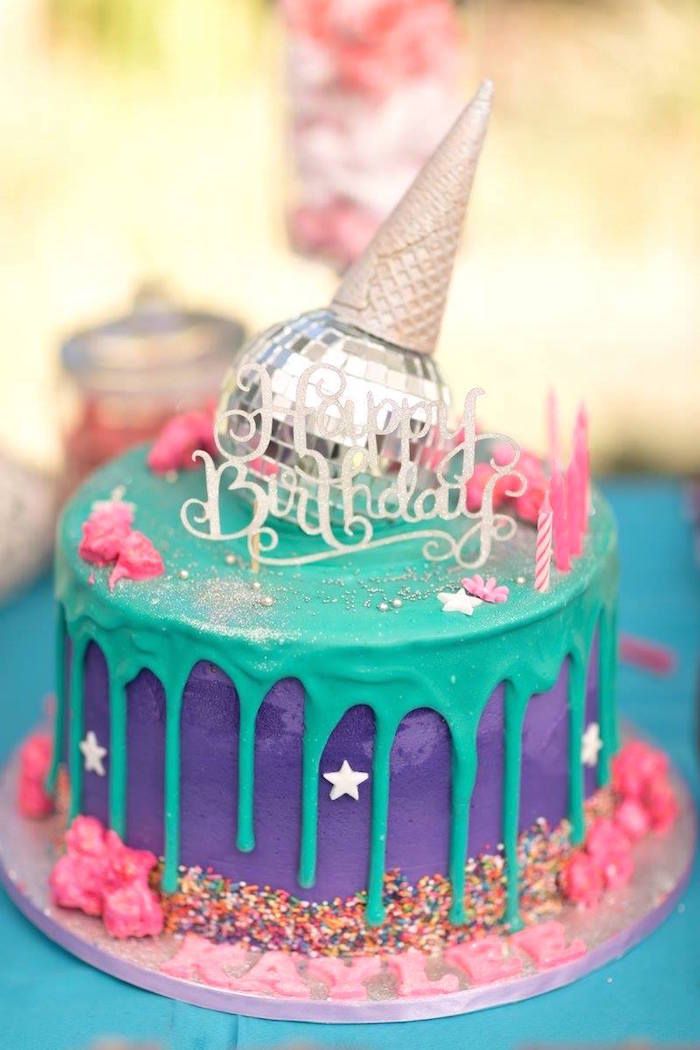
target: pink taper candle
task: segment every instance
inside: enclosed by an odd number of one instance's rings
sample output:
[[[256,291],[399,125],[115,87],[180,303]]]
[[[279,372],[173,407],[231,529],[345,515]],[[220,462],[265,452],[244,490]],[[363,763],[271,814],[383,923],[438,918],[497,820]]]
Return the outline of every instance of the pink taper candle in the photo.
[[[567,517],[567,505],[564,480],[559,469],[555,467],[552,472],[550,490],[551,505],[553,517],[554,558],[557,569],[561,572],[568,572],[570,568],[570,556]]]
[[[561,453],[559,435],[559,410],[557,397],[554,390],[550,389],[547,398],[547,422],[548,454],[550,470],[551,473],[561,463]]]
[[[581,554],[582,550],[581,515],[581,506],[583,499],[582,481],[577,460],[574,453],[566,472],[566,488],[567,520],[570,552],[573,557]]]
[[[585,406],[581,404],[578,411],[574,435],[574,454],[578,462],[583,495],[582,505],[580,509],[582,517],[581,524],[581,531],[585,535],[587,528],[590,509],[590,459],[588,435],[588,421]]]
[[[549,590],[550,584],[553,529],[553,514],[549,494],[546,492],[538,515],[535,557],[535,589],[539,592],[545,592]]]

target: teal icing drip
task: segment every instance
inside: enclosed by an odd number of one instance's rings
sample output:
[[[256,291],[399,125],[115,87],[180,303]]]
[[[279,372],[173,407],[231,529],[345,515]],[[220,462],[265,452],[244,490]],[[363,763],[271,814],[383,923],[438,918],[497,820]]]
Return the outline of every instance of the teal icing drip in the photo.
[[[599,756],[598,771],[598,786],[606,786],[611,780],[611,761],[619,746],[619,731],[615,698],[615,682],[617,667],[617,612],[615,607],[602,609],[600,619],[599,645],[600,649],[599,686],[599,716],[602,746]]]
[[[84,664],[88,638],[84,634],[72,638],[72,648],[70,666],[70,722],[69,755],[70,790],[69,821],[79,814],[82,800],[82,784],[83,764],[80,744],[83,737],[84,723]],[[60,745],[55,741],[55,747]]]
[[[371,844],[368,877],[366,917],[370,926],[378,926],[383,923],[385,912],[383,894],[388,821],[390,773],[392,746],[397,726],[390,714],[383,712],[377,718],[372,773]]]
[[[519,864],[517,851],[519,826],[523,725],[530,693],[519,684],[509,680],[505,684],[505,746],[503,808],[503,836],[506,882],[506,903],[504,921],[513,931],[523,928],[519,910],[520,899],[519,884]]]
[[[53,733],[53,743],[51,763],[46,782],[46,790],[50,795],[54,795],[56,791],[58,774],[61,764],[65,727],[66,699],[65,695],[66,647],[66,633],[65,616],[63,607],[59,602],[56,612],[55,641],[55,703]]]
[[[454,730],[452,732],[452,780],[450,848],[449,861],[449,874],[452,890],[452,902],[449,915],[450,921],[456,925],[464,924],[467,920],[464,900],[465,886],[465,866],[467,859],[470,805],[477,773],[477,736],[479,720],[471,719],[466,722],[461,741],[457,742]]]
[[[523,569],[523,554],[493,570],[512,590],[507,604],[480,607],[471,618],[441,613],[436,592],[456,585],[448,566],[425,562],[419,549],[395,547],[337,560],[331,572],[323,565],[297,570],[266,569],[257,578],[275,599],[272,607],[259,604],[247,569],[226,565],[221,547],[193,538],[179,524],[179,508],[202,482],[189,473],[171,484],[153,478],[144,466],[144,451],[136,450],[92,477],[68,508],[62,520],[57,557],[57,590],[74,650],[67,704],[57,703],[55,754],[59,752],[64,707],[70,707],[71,815],[79,812],[82,782],[83,660],[88,640],[99,644],[110,672],[110,821],[124,830],[127,775],[125,717],[125,687],[145,667],[162,682],[166,700],[165,837],[163,890],[177,889],[180,835],[180,726],[183,695],[190,669],[200,660],[217,664],[235,684],[240,702],[239,792],[236,840],[240,850],[254,849],[255,727],[260,705],[275,683],[285,678],[299,678],[305,691],[299,882],[312,887],[316,871],[319,762],[331,732],[353,706],[366,703],[374,711],[376,730],[372,782],[367,919],[381,924],[392,745],[400,721],[412,710],[428,707],[445,719],[452,737],[453,763],[449,871],[453,886],[452,921],[465,922],[464,881],[469,809],[476,772],[476,739],[480,717],[496,685],[506,682],[506,758],[503,819],[507,882],[507,922],[518,924],[517,826],[519,809],[522,723],[529,698],[553,686],[565,659],[571,657],[571,815],[575,838],[584,822],[580,740],[585,699],[585,670],[596,623],[601,625],[601,723],[605,749],[601,779],[609,778],[609,760],[616,747],[613,686],[617,581],[614,526],[605,502],[596,497],[586,551],[566,577],[553,572],[553,588],[544,595],[514,579]],[[110,593],[105,572],[84,564],[77,555],[81,527],[94,500],[104,498],[121,482],[136,507],[136,523],[163,553],[167,571],[164,577],[140,582],[123,581]],[[407,585],[424,593],[397,612],[379,613],[361,585],[366,578],[390,598]]]
[[[124,840],[126,830],[127,755],[127,721],[126,686],[113,671],[108,668],[109,677],[110,731],[109,772],[109,816],[111,828]]]
[[[571,841],[577,845],[582,843],[585,835],[585,817],[584,810],[585,792],[584,769],[581,752],[583,735],[585,730],[586,662],[576,653],[572,653],[569,664],[569,712],[570,718],[569,741],[569,817],[571,828]]]
[[[257,716],[265,695],[249,683],[244,686],[240,672],[236,677],[236,686],[239,702],[238,786],[238,802],[236,847],[243,852],[251,852],[255,847],[254,806],[255,774],[255,733]]]

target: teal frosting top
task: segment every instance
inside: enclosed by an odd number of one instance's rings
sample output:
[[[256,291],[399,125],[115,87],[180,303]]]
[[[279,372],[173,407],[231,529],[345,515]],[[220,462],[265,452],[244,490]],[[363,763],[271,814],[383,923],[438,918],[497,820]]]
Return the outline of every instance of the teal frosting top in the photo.
[[[57,543],[57,595],[60,607],[58,653],[62,660],[64,632],[72,639],[74,655],[68,698],[63,696],[63,673],[59,671],[56,737],[62,739],[66,703],[71,703],[69,762],[73,814],[79,811],[82,775],[79,746],[83,731],[82,655],[91,640],[102,648],[110,676],[110,822],[123,835],[126,791],[126,685],[145,667],[162,681],[166,698],[166,753],[164,890],[175,890],[179,857],[179,803],[180,710],[185,683],[195,663],[205,659],[218,665],[235,683],[240,702],[238,849],[254,849],[254,754],[256,714],[267,692],[281,678],[298,677],[306,690],[299,883],[312,887],[315,878],[318,765],[329,735],[350,707],[367,703],[375,712],[376,734],[372,783],[372,822],[367,914],[371,923],[381,922],[391,745],[398,725],[410,710],[430,706],[447,721],[454,749],[450,863],[454,922],[464,921],[463,888],[469,802],[476,775],[476,736],[481,712],[497,685],[506,682],[506,723],[503,834],[508,882],[507,921],[518,926],[517,845],[522,723],[529,697],[553,687],[564,659],[570,658],[570,817],[574,842],[582,839],[584,828],[584,779],[579,746],[584,727],[585,673],[595,631],[600,630],[600,716],[603,745],[598,768],[601,783],[607,782],[617,738],[613,689],[615,664],[616,538],[611,511],[596,493],[584,553],[565,576],[552,569],[552,588],[544,595],[533,590],[535,529],[520,525],[515,539],[497,546],[483,570],[511,588],[507,603],[479,605],[472,616],[443,612],[437,592],[457,589],[465,570],[424,560],[419,541],[300,567],[264,567],[253,573],[244,544],[203,540],[188,533],[179,518],[186,499],[205,495],[200,472],[184,472],[172,480],[152,475],[145,464],[145,449],[137,449],[100,470],[80,490],[62,514]],[[165,575],[145,581],[122,581],[109,591],[109,571],[85,563],[78,554],[82,526],[96,500],[106,499],[117,487],[135,507],[134,527],[145,533],[163,556]],[[231,523],[250,512],[230,499]],[[280,552],[291,539],[281,527]],[[59,748],[50,779],[56,782]]]

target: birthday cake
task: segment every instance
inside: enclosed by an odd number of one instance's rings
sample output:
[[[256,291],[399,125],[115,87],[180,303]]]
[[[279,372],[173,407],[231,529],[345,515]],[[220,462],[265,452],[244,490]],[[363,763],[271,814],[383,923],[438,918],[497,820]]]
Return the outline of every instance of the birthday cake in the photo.
[[[617,569],[616,534],[611,511],[589,480],[586,416],[580,411],[565,467],[552,403],[547,458],[524,452],[506,435],[482,429],[478,387],[453,409],[433,356],[463,218],[488,117],[491,91],[485,84],[342,283],[330,306],[276,326],[257,337],[235,363],[215,417],[196,412],[172,421],[155,444],[112,461],[84,484],[63,513],[57,540],[58,670],[53,744],[32,740],[22,756],[25,810],[56,807],[67,826],[50,879],[54,905],[93,914],[112,938],[155,936],[171,944],[163,972],[207,982],[220,952],[226,987],[260,994],[341,999],[436,995],[579,957],[587,944],[563,932],[562,914],[595,905],[634,878],[635,842],[670,828],[678,811],[663,755],[638,740],[620,749],[615,696]],[[37,778],[50,758],[48,801]]]

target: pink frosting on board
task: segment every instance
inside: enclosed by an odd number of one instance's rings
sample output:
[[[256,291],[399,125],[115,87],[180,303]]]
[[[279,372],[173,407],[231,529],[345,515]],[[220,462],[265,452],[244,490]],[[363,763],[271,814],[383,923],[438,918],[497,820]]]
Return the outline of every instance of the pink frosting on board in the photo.
[[[142,580],[164,574],[164,565],[161,556],[150,540],[142,533],[132,528],[134,514],[132,505],[116,499],[95,504],[88,518],[82,526],[82,538],[77,551],[84,560],[102,567],[114,565],[109,577],[109,586],[111,591],[120,579]],[[89,580],[94,583],[94,576]]]
[[[539,969],[547,969],[577,959],[587,952],[586,944],[578,937],[567,943],[565,926],[554,919],[527,928],[512,936],[512,941],[533,960]]]
[[[123,543],[129,535],[133,521],[133,507],[128,503],[118,500],[109,500],[95,505],[90,515],[82,527],[82,537],[78,550],[80,557],[84,560],[101,567],[107,566],[118,558]]]
[[[150,469],[155,473],[162,474],[172,471],[192,469],[197,466],[197,461],[192,458],[195,451],[201,449],[213,455],[216,450],[214,438],[214,414],[212,409],[204,409],[191,411],[174,416],[164,425],[149,452],[147,462]]]
[[[229,984],[230,988],[255,994],[275,994],[293,998],[311,998],[311,987],[299,974],[293,959],[287,953],[275,951],[260,954],[259,959],[247,973],[240,977],[232,977]]]
[[[323,983],[331,999],[344,1000],[362,1000],[367,998],[367,983],[381,973],[381,961],[377,956],[362,958],[354,958],[348,964],[341,959],[330,957],[313,958],[308,961],[306,971],[309,979]]]
[[[114,831],[105,832],[103,825],[94,817],[78,816],[72,823],[65,836],[66,853],[55,863],[49,879],[53,900],[58,906],[77,909],[89,915],[102,916],[107,931],[116,938],[158,935],[163,929],[163,913],[157,896],[148,886],[149,873],[157,863],[156,856],[148,851],[130,849],[125,845]]]
[[[514,976],[521,972],[523,964],[519,956],[509,953],[506,945],[501,937],[491,935],[482,939],[449,946],[444,953],[446,961],[467,974],[471,984],[477,985],[489,983]]]
[[[20,751],[20,769],[18,785],[18,809],[23,816],[32,819],[40,819],[49,815],[54,809],[53,799],[44,789],[45,780],[49,770],[52,754],[52,740],[50,734],[36,733],[28,737],[23,744]]]
[[[407,952],[395,955],[387,960],[388,969],[396,979],[398,995],[404,997],[416,997],[431,996],[438,993],[451,992],[458,990],[459,986],[459,978],[454,974],[446,974],[437,980],[431,980],[426,974],[426,955],[415,949],[409,949]]]

